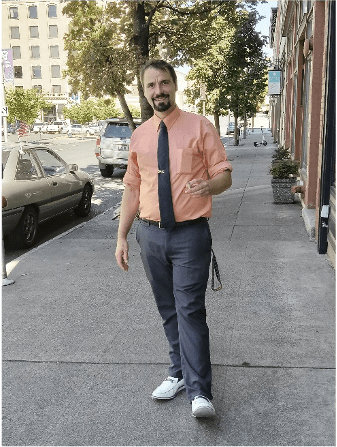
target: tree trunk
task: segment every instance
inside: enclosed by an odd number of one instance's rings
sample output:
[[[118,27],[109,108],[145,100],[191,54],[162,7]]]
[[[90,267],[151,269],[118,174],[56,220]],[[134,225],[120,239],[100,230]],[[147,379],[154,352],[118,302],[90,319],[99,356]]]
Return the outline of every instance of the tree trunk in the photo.
[[[238,127],[238,116],[236,115],[234,115],[234,146],[238,146],[239,144]]]
[[[246,139],[247,127],[247,116],[245,111],[244,116],[244,125],[243,138]]]
[[[137,83],[141,112],[141,117],[143,122],[150,118],[153,114],[153,110],[151,106],[145,98],[143,88],[140,79],[140,69],[149,58],[149,24],[146,19],[144,1],[137,1],[133,3],[133,30],[134,34],[132,40],[134,53],[136,60],[136,71]]]
[[[215,127],[219,135],[220,135],[220,128],[219,117],[219,113],[216,111],[213,112],[214,124],[215,122]]]
[[[141,109],[141,116],[142,122],[143,122],[149,119],[153,116],[153,109],[145,97],[144,94],[143,88],[140,80],[140,76],[138,73],[137,78],[137,83],[139,96],[139,100]]]
[[[130,111],[126,101],[124,95],[120,93],[117,93],[117,96],[123,111],[126,119],[128,123],[129,127],[132,132],[134,131],[136,127],[135,126],[132,115]]]

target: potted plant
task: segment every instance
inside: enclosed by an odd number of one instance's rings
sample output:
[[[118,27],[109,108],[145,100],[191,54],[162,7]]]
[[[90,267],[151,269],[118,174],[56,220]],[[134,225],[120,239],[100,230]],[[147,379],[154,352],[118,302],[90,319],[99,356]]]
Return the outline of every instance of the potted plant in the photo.
[[[289,148],[283,148],[283,146],[280,146],[279,148],[275,150],[273,155],[272,156],[272,165],[280,160],[286,159],[290,159],[291,158]]]
[[[292,160],[289,158],[283,158],[285,159],[276,160],[270,169],[270,173],[273,177],[271,181],[273,192],[274,199],[274,203],[294,203],[294,193],[291,192],[291,187],[295,185],[297,179],[298,169],[299,166],[297,161]]]

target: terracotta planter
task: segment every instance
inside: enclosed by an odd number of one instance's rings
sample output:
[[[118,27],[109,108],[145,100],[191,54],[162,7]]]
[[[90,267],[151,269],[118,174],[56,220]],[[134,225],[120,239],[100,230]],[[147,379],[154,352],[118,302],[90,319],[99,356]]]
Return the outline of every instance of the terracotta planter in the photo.
[[[274,201],[274,203],[293,203],[295,198],[295,195],[291,193],[291,187],[295,185],[296,184],[296,180],[295,176],[287,179],[274,179],[274,177],[271,181],[273,193]]]

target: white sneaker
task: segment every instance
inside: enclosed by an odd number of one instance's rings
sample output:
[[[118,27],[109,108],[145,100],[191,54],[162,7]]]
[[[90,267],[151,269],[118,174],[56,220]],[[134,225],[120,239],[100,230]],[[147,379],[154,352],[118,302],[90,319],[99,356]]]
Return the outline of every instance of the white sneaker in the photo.
[[[215,410],[212,404],[208,398],[199,395],[194,398],[192,402],[192,413],[193,417],[211,417],[215,416]]]
[[[169,376],[169,377],[162,382],[162,384],[153,391],[152,396],[153,399],[171,399],[175,397],[179,391],[185,388],[185,384],[184,379],[179,380],[178,378],[174,378]]]

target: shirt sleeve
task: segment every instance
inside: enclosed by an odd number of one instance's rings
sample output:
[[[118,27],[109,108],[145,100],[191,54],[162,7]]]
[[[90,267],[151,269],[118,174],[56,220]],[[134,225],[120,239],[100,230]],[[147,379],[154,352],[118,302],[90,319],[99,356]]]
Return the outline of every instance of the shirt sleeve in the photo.
[[[227,159],[227,155],[218,133],[212,123],[208,122],[205,131],[203,141],[203,157],[204,163],[206,167],[210,178],[214,177],[218,174],[227,170],[232,171],[233,169],[231,165]]]
[[[141,183],[141,177],[139,171],[139,167],[137,161],[137,154],[133,149],[133,142],[131,137],[131,140],[129,150],[128,165],[127,170],[124,176],[123,181],[124,184],[134,188],[139,188]]]

